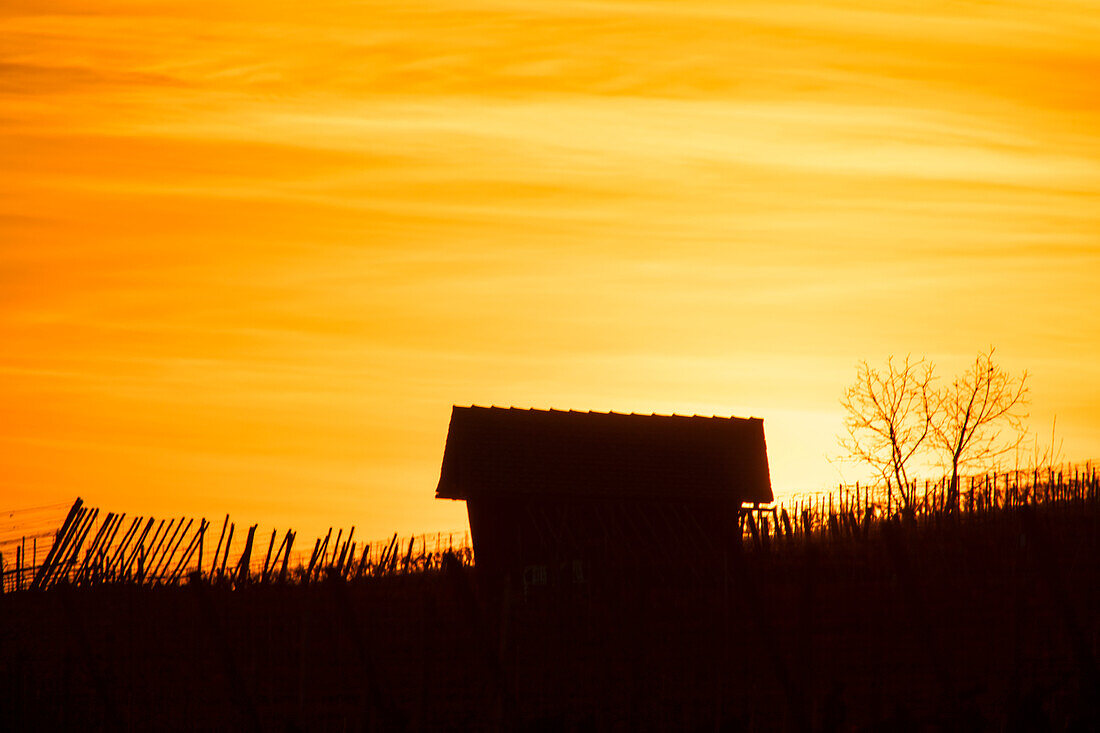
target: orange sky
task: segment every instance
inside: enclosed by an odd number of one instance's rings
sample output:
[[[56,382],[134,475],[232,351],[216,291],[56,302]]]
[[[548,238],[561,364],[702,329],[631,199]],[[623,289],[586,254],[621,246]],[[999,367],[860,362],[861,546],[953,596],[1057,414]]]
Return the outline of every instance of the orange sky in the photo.
[[[432,500],[452,403],[763,416],[778,492],[835,483],[840,394],[859,360],[909,352],[934,358],[947,376],[992,343],[1007,368],[1031,370],[1034,425],[1046,432],[1055,414],[1067,459],[1095,458],[1100,430],[1100,9],[1092,3],[470,2],[95,2],[7,1],[0,8],[0,486],[2,509],[83,498],[106,509],[222,517],[295,527],[305,536],[331,524],[357,525],[362,537],[464,527],[463,505]]]

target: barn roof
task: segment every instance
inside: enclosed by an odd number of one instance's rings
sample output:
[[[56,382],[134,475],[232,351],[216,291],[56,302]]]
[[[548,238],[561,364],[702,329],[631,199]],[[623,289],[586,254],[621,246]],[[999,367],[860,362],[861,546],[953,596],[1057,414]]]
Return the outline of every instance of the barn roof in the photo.
[[[737,498],[746,502],[771,502],[772,496],[762,419],[751,418],[626,414],[469,406],[453,406],[436,498],[463,499],[483,496],[525,494],[686,499],[691,498]]]

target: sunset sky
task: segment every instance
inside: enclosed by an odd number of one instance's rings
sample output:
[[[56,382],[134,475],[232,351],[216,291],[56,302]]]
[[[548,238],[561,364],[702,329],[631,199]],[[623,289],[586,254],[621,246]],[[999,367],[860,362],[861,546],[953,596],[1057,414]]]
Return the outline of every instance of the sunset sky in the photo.
[[[452,403],[764,417],[773,482],[778,494],[859,478],[859,470],[835,466],[841,395],[859,359],[882,362],[889,354],[927,356],[947,378],[992,344],[1006,369],[1031,372],[1032,426],[1048,440],[1053,417],[1069,461],[1100,455],[1100,5],[1068,2],[555,2],[5,1],[0,17],[0,510],[72,500],[126,512],[222,517],[293,527],[308,536],[329,525],[356,525],[364,537],[465,527],[464,505],[433,500]]]

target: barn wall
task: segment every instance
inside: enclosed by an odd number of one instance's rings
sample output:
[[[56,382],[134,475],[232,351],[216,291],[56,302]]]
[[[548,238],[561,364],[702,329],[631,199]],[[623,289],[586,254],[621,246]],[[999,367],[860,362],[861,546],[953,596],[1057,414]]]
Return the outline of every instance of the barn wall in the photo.
[[[579,497],[510,496],[470,498],[468,508],[477,566],[482,575],[500,580],[507,576],[514,584],[527,576],[527,582],[538,581],[539,568],[544,568],[548,585],[605,581],[608,576],[624,571],[649,570],[676,573],[714,569],[731,542],[738,541],[737,516],[740,504],[734,501],[698,500],[686,501],[591,499]]]

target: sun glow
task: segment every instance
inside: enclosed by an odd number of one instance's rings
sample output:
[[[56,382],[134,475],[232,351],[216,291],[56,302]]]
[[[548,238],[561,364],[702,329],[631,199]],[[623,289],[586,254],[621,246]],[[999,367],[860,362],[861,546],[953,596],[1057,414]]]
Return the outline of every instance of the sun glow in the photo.
[[[358,525],[365,537],[463,526],[463,507],[432,499],[452,403],[763,416],[777,493],[833,484],[840,395],[857,361],[913,352],[955,369],[992,343],[1008,369],[1032,371],[1033,417],[1042,432],[1056,415],[1068,458],[1091,458],[1100,439],[1100,206],[1099,11],[1088,3],[857,3],[530,2],[100,3],[92,14],[77,2],[6,2],[0,60],[0,375],[0,492],[12,508],[85,495],[95,505],[135,512],[223,514],[315,532],[332,524]]]

